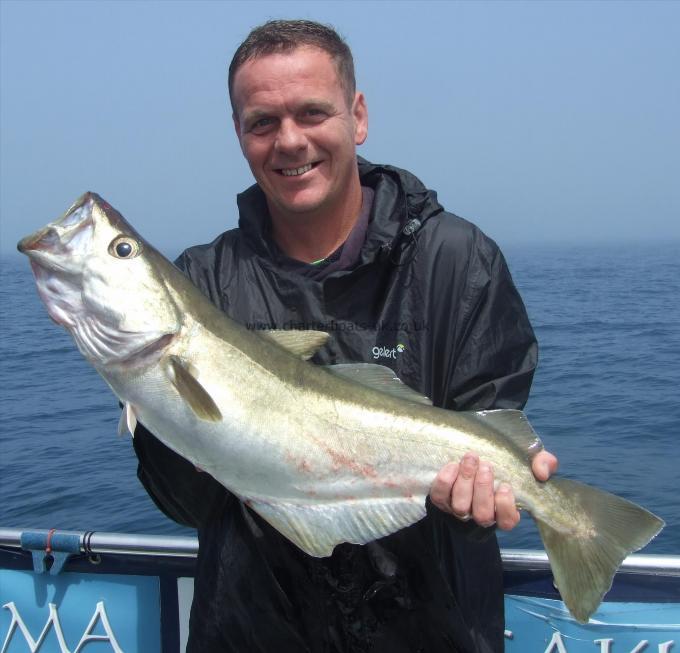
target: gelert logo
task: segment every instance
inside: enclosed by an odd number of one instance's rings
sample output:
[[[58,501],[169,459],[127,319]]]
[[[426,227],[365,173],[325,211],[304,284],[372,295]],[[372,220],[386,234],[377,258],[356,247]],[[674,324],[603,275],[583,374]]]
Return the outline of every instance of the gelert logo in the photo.
[[[397,356],[405,351],[406,349],[405,345],[401,343],[392,348],[374,346],[372,349],[372,355],[375,360],[381,359],[389,359],[396,360]]]

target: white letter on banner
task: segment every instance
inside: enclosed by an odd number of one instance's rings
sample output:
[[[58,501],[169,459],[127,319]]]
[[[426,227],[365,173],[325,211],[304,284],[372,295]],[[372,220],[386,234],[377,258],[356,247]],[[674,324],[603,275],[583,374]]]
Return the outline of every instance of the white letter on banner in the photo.
[[[642,652],[647,646],[649,642],[647,640],[643,640],[630,652],[633,653],[642,653]]]
[[[594,644],[600,644],[600,653],[611,653],[611,645],[614,641],[611,637],[606,639],[602,639],[594,640]]]
[[[114,652],[117,653],[125,653],[120,647],[111,628],[105,609],[103,601],[99,601],[96,606],[96,609],[81,639],[73,653],[79,653],[82,646],[90,641],[109,641]],[[94,635],[90,634],[94,627],[99,616],[103,627],[107,635]]]
[[[9,644],[11,637],[18,626],[29,648],[31,653],[35,653],[39,649],[49,630],[50,626],[54,627],[55,632],[60,648],[61,653],[70,653],[66,644],[57,613],[55,604],[49,602],[49,614],[48,619],[37,641],[33,639],[21,617],[14,603],[13,601],[2,606],[12,613],[12,618],[7,635],[0,653],[5,653]]]
[[[669,641],[662,643],[661,642],[658,646],[658,653],[670,653],[671,649],[672,648],[674,644],[674,640],[669,640]]]
[[[567,651],[562,640],[561,635],[559,631],[554,631],[552,638],[544,652],[545,653],[567,653]]]

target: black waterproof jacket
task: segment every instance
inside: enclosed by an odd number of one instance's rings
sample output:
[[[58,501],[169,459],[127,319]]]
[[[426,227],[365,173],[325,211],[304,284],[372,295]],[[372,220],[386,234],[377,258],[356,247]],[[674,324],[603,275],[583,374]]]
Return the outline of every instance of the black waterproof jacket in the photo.
[[[431,397],[435,405],[453,409],[521,408],[526,401],[537,358],[536,342],[523,305],[498,247],[472,224],[443,210],[432,193],[408,172],[389,166],[373,165],[359,159],[361,183],[374,189],[373,208],[360,261],[353,270],[332,273],[320,282],[280,268],[280,253],[268,235],[268,212],[262,191],[255,185],[239,196],[240,228],[226,232],[210,244],[186,249],[177,263],[215,304],[232,318],[254,329],[307,328],[330,331],[330,341],[312,360],[317,363],[372,362],[390,366],[406,384]],[[199,551],[188,650],[193,653],[319,652],[502,652],[504,623],[501,561],[495,534],[428,507],[428,516],[417,524],[366,546],[340,544],[330,558],[316,559],[303,553],[210,477],[169,450],[140,425],[135,436],[140,479],[159,507],[174,520],[198,529]]]

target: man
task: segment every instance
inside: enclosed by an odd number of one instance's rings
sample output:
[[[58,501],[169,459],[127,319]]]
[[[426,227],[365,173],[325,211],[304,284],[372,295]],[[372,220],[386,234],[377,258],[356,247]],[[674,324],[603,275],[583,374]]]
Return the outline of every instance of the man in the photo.
[[[498,248],[471,224],[443,211],[435,196],[407,171],[357,160],[356,147],[366,139],[368,118],[364,96],[355,90],[351,52],[332,29],[307,21],[274,21],[255,29],[237,51],[230,67],[229,87],[237,138],[258,184],[239,196],[240,228],[223,234],[211,244],[187,249],[177,263],[224,312],[253,328],[321,328],[331,331],[330,343],[314,357],[314,363],[374,362],[390,366],[406,384],[431,397],[435,405],[456,409],[521,408],[526,400],[536,361],[536,344],[523,307]],[[440,470],[432,486],[426,519],[367,546],[342,544],[325,560],[305,555],[207,475],[199,473],[139,426],[135,439],[142,481],[158,505],[173,519],[198,528],[200,547],[190,628],[189,651],[500,651],[503,647],[502,571],[493,526],[512,529],[519,519],[511,487],[502,484],[494,493],[492,468],[472,453]],[[556,458],[544,452],[534,459],[534,474],[544,480],[556,467]]]

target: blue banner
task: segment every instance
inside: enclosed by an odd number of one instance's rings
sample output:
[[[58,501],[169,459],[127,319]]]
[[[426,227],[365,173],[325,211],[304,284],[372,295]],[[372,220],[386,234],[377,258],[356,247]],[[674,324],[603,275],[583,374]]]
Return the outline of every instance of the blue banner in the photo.
[[[159,578],[152,576],[76,573],[63,573],[57,576],[36,574],[31,571],[0,569],[0,653],[101,653],[150,653],[161,650]]]
[[[506,653],[671,653],[675,642],[680,641],[680,605],[676,603],[651,603],[609,602],[603,603],[587,624],[580,624],[570,615],[561,601],[524,596],[509,596],[505,598],[506,614]]]

